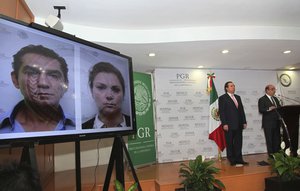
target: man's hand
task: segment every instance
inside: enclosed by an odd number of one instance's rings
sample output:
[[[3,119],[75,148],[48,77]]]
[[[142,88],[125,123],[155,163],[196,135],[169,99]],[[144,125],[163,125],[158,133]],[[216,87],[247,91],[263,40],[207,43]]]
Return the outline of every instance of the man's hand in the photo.
[[[268,108],[270,109],[267,111],[271,111],[277,108],[276,107],[276,106],[272,106]]]
[[[226,131],[228,131],[229,128],[228,125],[223,125],[223,129]]]

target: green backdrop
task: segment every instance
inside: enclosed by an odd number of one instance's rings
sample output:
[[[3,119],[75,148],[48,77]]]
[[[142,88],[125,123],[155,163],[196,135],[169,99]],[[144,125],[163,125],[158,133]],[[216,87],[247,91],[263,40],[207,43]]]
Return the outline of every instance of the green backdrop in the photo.
[[[136,114],[137,134],[128,137],[128,150],[132,161],[134,166],[141,166],[152,163],[156,162],[155,136],[154,128],[153,109],[152,84],[151,79],[151,75],[142,73],[134,72],[133,76],[134,82],[134,90],[135,102]]]

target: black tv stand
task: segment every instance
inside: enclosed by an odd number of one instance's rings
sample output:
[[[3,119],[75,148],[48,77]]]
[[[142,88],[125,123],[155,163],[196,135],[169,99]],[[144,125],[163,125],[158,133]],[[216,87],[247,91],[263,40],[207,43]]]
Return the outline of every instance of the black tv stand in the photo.
[[[116,175],[116,179],[123,185],[123,188],[125,184],[124,179],[124,172],[123,153],[124,150],[128,163],[130,166],[133,177],[135,181],[138,185],[138,187],[137,187],[139,191],[142,191],[139,181],[137,176],[127,148],[122,136],[117,136],[114,138],[114,142],[113,144],[111,153],[108,166],[105,180],[103,188],[103,191],[108,191],[112,173],[112,171],[115,164]]]
[[[25,163],[30,166],[31,166],[32,169],[38,172],[38,168],[37,163],[35,152],[34,145],[34,143],[26,143],[24,147],[23,145],[22,156],[21,154],[20,165],[21,163]]]
[[[76,175],[76,191],[81,191],[81,161],[80,144],[80,140],[76,140],[75,143],[75,159]]]
[[[115,136],[110,157],[106,175],[104,184],[103,191],[108,191],[112,173],[114,166],[115,166],[116,175],[116,179],[124,186],[125,185],[124,178],[124,169],[123,152],[125,153],[127,161],[131,169],[132,174],[136,184],[138,183],[137,187],[138,191],[142,191],[139,181],[137,176],[127,148],[122,136]],[[38,172],[38,168],[35,150],[34,142],[26,142],[23,146],[22,152],[19,164],[24,163],[30,166],[34,170]],[[80,151],[80,140],[75,140],[75,152],[76,174],[76,191],[81,191],[81,167],[80,160],[81,162]]]

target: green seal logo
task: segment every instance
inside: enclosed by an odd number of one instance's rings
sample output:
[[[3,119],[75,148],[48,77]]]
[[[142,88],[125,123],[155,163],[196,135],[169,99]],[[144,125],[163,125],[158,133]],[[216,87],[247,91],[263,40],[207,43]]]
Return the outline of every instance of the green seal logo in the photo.
[[[220,118],[218,108],[213,107],[211,110],[211,115],[214,120],[219,121],[220,121]]]
[[[146,84],[139,80],[135,80],[134,83],[134,92],[135,98],[136,114],[140,116],[145,115],[148,111],[150,108],[152,102],[151,97],[150,91],[149,90]]]

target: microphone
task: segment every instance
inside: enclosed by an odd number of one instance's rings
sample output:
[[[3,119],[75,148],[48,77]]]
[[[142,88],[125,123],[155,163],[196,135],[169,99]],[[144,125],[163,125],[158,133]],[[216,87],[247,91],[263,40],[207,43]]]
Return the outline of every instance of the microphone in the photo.
[[[293,103],[300,104],[300,101],[289,97],[284,96],[280,94],[275,95],[279,98],[280,98],[280,101],[284,100],[290,103],[292,103],[295,104]]]

